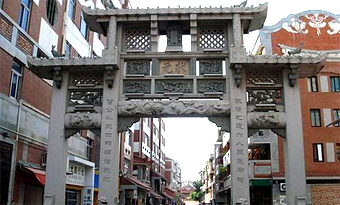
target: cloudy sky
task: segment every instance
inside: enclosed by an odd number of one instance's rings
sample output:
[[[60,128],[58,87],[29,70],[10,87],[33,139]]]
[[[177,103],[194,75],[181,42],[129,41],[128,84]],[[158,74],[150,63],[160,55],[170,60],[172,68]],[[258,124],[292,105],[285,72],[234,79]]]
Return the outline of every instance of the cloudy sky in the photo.
[[[217,127],[205,118],[170,118],[165,119],[166,127],[166,154],[171,156],[180,163],[182,170],[182,180],[199,180],[199,171],[202,170],[209,157],[209,154],[213,154],[213,145],[217,138]],[[336,0],[313,0],[315,1],[307,0],[248,0],[248,6],[252,5],[256,6],[268,2],[268,9],[267,18],[265,22],[265,26],[269,26],[274,25],[284,18],[291,14],[295,14],[309,10],[322,10],[330,12],[334,14],[340,14],[340,1]],[[244,0],[171,0],[130,0],[132,8],[148,8],[146,7],[155,8],[158,6],[161,8],[166,8],[169,6],[174,8],[179,6],[184,7],[199,7],[200,5],[203,7],[218,7],[221,5],[225,7],[239,4]],[[255,32],[245,35],[245,46],[248,51],[252,50],[259,32]]]

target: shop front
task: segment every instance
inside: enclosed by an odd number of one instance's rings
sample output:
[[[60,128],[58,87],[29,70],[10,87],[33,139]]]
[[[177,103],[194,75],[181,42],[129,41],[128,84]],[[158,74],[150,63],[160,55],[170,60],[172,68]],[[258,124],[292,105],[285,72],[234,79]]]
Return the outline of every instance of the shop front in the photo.
[[[88,161],[75,156],[68,156],[68,168],[66,176],[65,205],[92,205],[94,200],[94,163]]]

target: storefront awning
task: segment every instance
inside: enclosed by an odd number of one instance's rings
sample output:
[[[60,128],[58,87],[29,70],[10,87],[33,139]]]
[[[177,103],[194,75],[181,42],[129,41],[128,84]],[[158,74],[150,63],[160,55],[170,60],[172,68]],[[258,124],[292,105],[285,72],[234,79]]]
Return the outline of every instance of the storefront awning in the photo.
[[[38,181],[41,185],[45,185],[45,171],[31,167],[28,166],[23,164],[20,164],[20,166],[22,170],[27,172],[34,176]]]
[[[155,192],[154,190],[150,189],[149,193],[155,198],[162,199],[163,197]]]
[[[137,178],[134,177],[129,175],[127,175],[122,178],[123,179],[122,182],[122,186],[124,183],[124,179],[125,179],[131,183],[139,187],[148,191],[152,188],[151,187],[137,179]]]

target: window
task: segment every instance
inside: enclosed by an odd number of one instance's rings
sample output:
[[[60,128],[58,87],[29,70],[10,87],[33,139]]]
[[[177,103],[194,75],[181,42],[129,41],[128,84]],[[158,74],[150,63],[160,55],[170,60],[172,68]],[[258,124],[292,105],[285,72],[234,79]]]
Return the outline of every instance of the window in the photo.
[[[92,161],[93,149],[93,140],[91,138],[87,138],[87,159],[90,161]]]
[[[19,17],[19,26],[25,30],[27,33],[29,25],[30,10],[31,4],[30,0],[22,0],[21,5],[21,7]]]
[[[125,144],[126,144],[130,145],[131,143],[131,133],[132,133],[129,129],[126,133],[125,131]]]
[[[149,146],[149,137],[145,132],[144,135],[144,143]]]
[[[307,78],[308,82],[308,87],[309,85],[308,91],[313,92],[318,92],[318,87],[317,76],[315,76]]]
[[[69,5],[68,16],[73,20],[75,20],[75,16],[76,4],[76,0],[70,0]]]
[[[336,143],[336,156],[339,162],[340,162],[340,143]]]
[[[46,12],[49,23],[53,26],[57,21],[57,8],[56,1],[54,0],[47,0],[46,3]]]
[[[317,144],[313,144],[313,154],[314,162],[322,162],[324,161],[323,152],[323,144],[321,143],[315,143]]]
[[[3,1],[4,0],[0,0],[0,7],[2,10]]]
[[[340,109],[335,109],[333,110],[334,116],[334,120],[335,120],[340,118]],[[338,123],[333,126],[337,127],[340,127],[340,123]]]
[[[338,76],[332,76],[330,77],[331,81],[331,91],[334,92],[340,92],[340,77]]]
[[[321,127],[321,123],[320,110],[318,109],[312,109],[310,110],[310,114],[311,126],[314,127]]]
[[[20,99],[20,94],[22,74],[22,66],[18,64],[18,63],[14,61],[12,67],[11,81],[10,90],[10,96],[18,100]]]
[[[71,49],[72,47],[68,41],[66,41],[65,44],[65,56],[71,57]]]
[[[164,147],[165,145],[165,139],[162,135],[162,143]]]
[[[86,40],[88,40],[89,34],[87,25],[84,18],[83,13],[81,16],[80,27],[80,31],[83,36]]]

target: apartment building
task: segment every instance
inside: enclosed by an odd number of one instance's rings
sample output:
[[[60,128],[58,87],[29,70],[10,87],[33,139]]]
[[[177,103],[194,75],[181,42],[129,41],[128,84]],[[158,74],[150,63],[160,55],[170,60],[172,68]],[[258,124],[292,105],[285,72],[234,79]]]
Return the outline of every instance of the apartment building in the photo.
[[[45,175],[46,157],[52,86],[51,82],[40,78],[33,74],[27,67],[27,56],[42,57],[53,57],[61,54],[71,57],[101,56],[101,52],[105,46],[105,38],[90,31],[87,27],[81,11],[82,5],[94,8],[105,9],[102,0],[1,0],[0,5],[0,126],[1,189],[0,204],[42,204]],[[95,165],[95,140],[97,136],[92,131],[76,131],[68,136],[68,169],[66,193],[68,201],[73,204],[92,203],[93,199],[93,181]],[[128,8],[128,1],[121,2],[117,0],[112,3],[117,7]]]
[[[181,168],[178,162],[175,160],[169,157],[166,157],[165,164],[165,177],[167,181],[170,188],[174,190],[180,190],[182,186],[181,181]]]

